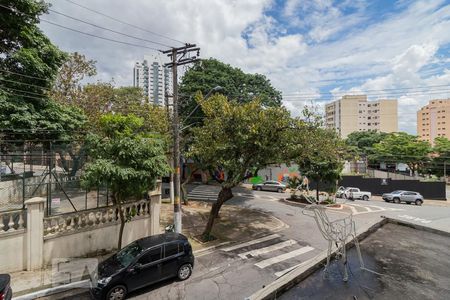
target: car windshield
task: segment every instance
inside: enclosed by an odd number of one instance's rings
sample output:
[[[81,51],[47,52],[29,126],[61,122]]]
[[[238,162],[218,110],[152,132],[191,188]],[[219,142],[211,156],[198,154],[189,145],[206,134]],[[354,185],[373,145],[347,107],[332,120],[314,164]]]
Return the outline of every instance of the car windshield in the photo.
[[[142,252],[142,248],[141,247],[137,242],[133,242],[125,247],[116,254],[116,258],[120,263],[123,267],[128,267],[138,255]]]

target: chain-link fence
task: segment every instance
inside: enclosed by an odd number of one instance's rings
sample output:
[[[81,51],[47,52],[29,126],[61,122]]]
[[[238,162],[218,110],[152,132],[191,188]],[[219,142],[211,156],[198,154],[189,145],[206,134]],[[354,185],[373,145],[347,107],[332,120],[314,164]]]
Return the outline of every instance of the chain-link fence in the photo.
[[[51,215],[89,209],[109,205],[111,201],[107,188],[99,188],[95,190],[87,191],[81,187],[81,177],[87,158],[86,152],[82,141],[63,142],[53,141],[0,141],[0,211],[14,210],[23,208],[26,200],[35,197],[46,197],[46,214]]]

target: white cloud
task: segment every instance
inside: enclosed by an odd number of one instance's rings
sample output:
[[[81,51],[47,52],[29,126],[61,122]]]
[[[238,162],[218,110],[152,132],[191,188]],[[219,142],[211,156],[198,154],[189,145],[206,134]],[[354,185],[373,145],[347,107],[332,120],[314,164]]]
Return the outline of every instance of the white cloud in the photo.
[[[331,84],[332,93],[337,96],[344,91],[361,91],[399,88],[450,83],[450,71],[444,68],[449,62],[449,55],[437,55],[442,46],[450,44],[450,4],[442,5],[445,1],[415,1],[402,3],[400,12],[387,14],[374,21],[366,13],[368,2],[360,0],[333,1],[329,0],[315,0],[309,1],[287,0],[281,12],[281,20],[266,14],[267,9],[277,9],[275,0],[193,0],[189,1],[179,0],[135,0],[131,1],[107,0],[75,0],[82,4],[118,18],[179,40],[197,43],[201,48],[201,57],[214,57],[241,68],[245,71],[266,74],[277,88],[281,89],[286,95],[283,103],[297,114],[305,102],[320,97],[320,90]],[[98,61],[99,79],[109,81],[113,76],[117,85],[130,85],[132,81],[132,69],[135,61],[141,60],[144,55],[154,54],[149,50],[119,45],[82,36],[42,23],[42,27],[52,40],[64,50],[81,52]],[[53,9],[120,31],[172,45],[177,43],[109,20],[63,1],[53,0]],[[51,13],[43,18],[91,33],[142,44],[143,42],[125,38],[77,23]],[[430,96],[410,95],[399,93],[399,113],[416,109]],[[400,129],[410,129],[415,121],[415,115],[408,113],[400,125]],[[358,84],[349,85],[359,79]]]

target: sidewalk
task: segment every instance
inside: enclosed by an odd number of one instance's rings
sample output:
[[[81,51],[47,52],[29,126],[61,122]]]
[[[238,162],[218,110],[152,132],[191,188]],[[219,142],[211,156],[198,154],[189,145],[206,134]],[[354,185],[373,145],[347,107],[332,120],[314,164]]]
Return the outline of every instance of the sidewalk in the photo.
[[[200,243],[194,237],[199,236],[203,231],[209,216],[210,204],[195,201],[191,201],[188,206],[183,206],[183,233],[189,238],[195,254],[203,253],[226,243],[245,241],[275,232],[287,227],[287,225],[276,218],[265,213],[236,206],[230,205],[224,205],[221,210],[219,219],[217,219],[212,233],[217,239],[207,243]],[[46,289],[52,288],[52,274],[51,265],[48,269],[37,271],[24,271],[11,273],[11,286],[15,297],[24,295]],[[160,220],[161,232],[164,232],[164,227],[173,223],[173,206],[169,203],[161,203],[161,218]],[[96,258],[101,261],[111,254],[105,254]]]

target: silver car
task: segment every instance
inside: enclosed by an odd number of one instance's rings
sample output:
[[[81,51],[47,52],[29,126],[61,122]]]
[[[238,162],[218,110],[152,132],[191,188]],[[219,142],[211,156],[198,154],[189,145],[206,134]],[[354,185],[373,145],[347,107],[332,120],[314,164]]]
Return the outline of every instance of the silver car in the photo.
[[[424,200],[423,196],[419,193],[411,191],[397,190],[390,193],[386,193],[382,195],[382,199],[387,202],[393,202],[399,204],[397,203],[405,202],[409,204],[411,203],[415,203],[417,205],[422,205]]]
[[[280,193],[285,191],[286,189],[286,185],[282,184],[281,182],[275,181],[266,181],[264,182],[259,184],[255,184],[252,186],[253,190],[264,191],[275,191]]]

